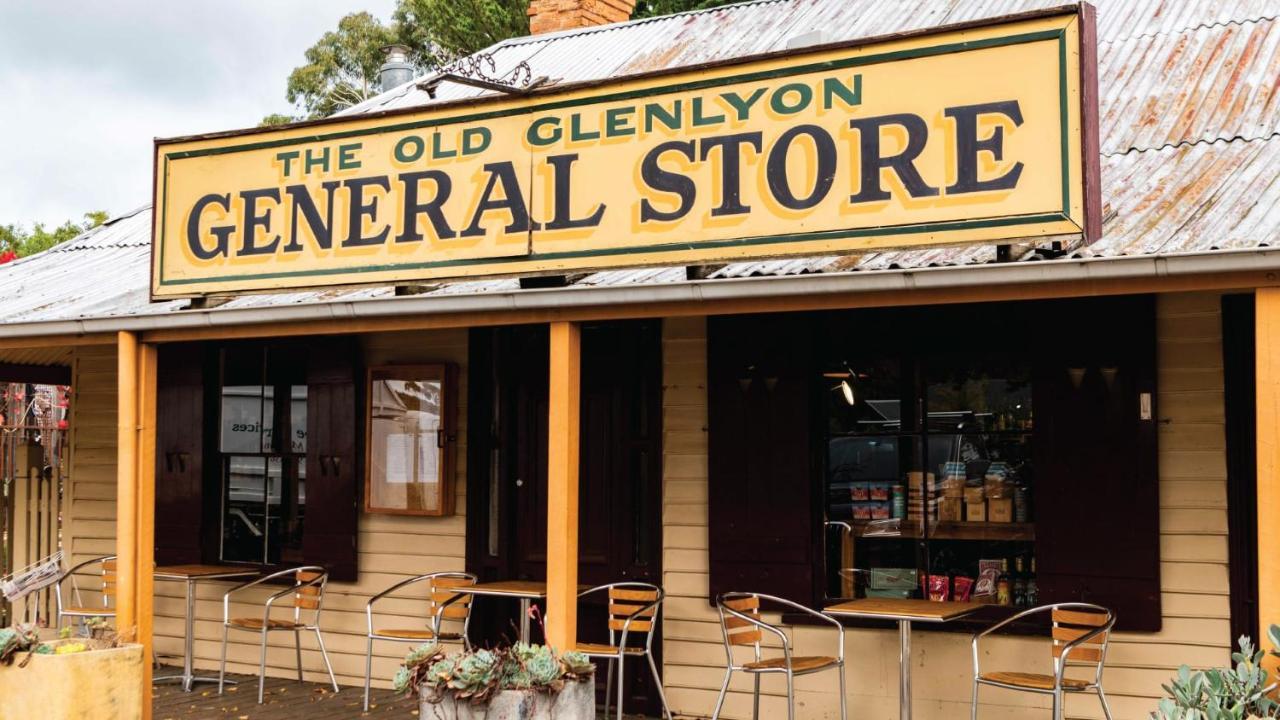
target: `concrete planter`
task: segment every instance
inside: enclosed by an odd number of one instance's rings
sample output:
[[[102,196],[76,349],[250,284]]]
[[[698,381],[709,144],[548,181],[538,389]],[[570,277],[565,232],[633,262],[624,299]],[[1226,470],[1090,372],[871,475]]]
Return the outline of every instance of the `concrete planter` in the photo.
[[[135,720],[142,716],[143,651],[141,645],[127,645],[117,648],[62,655],[34,655],[26,667],[18,667],[25,653],[11,666],[0,666],[0,718],[45,718],[63,720]]]
[[[554,694],[534,691],[510,690],[497,693],[487,704],[474,705],[465,700],[460,702],[450,696],[437,703],[433,703],[424,698],[420,700],[419,720],[595,720],[595,692],[594,679],[587,681],[569,681],[561,692]]]

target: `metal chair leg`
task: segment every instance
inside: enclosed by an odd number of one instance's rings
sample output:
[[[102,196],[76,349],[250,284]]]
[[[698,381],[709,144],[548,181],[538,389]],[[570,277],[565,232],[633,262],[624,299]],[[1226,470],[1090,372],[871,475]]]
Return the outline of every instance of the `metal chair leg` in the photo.
[[[300,636],[301,632],[299,630],[295,630],[295,642],[296,658],[298,679],[299,683],[303,683],[304,681],[301,646],[300,641]]]
[[[221,651],[221,658],[219,675],[218,692],[219,695],[223,694],[225,678],[226,657],[228,636],[228,627],[224,624],[223,629]]]
[[[1106,720],[1113,720],[1111,711],[1109,707],[1109,704],[1101,686],[1097,687],[1097,693],[1101,703]]]
[[[715,708],[710,720],[718,720],[726,696],[730,681],[732,672],[731,668],[727,667],[725,676]]]
[[[625,654],[620,652],[618,658],[617,685],[617,695],[616,699],[617,705],[616,711],[617,715],[617,720],[622,720],[624,695],[624,664]]]
[[[364,681],[363,711],[367,713],[369,709],[370,695],[372,662],[373,640],[372,636],[367,638],[366,671]]]
[[[265,672],[267,649],[267,629],[264,627],[261,633],[260,667],[258,689],[258,704],[262,704],[264,700]]]
[[[977,720],[978,716],[978,704],[980,684],[975,677],[972,690],[971,713],[971,720]]]
[[[1063,720],[1063,714],[1064,710],[1063,705],[1064,698],[1063,693],[1059,690],[1055,690],[1052,695],[1052,720]]]
[[[604,708],[602,717],[606,719],[610,716],[610,709],[613,697],[613,687],[615,664],[613,657],[607,660],[606,683],[606,692],[604,698]]]
[[[760,692],[760,674],[753,674],[754,687],[753,696],[753,709],[752,720],[759,720]]]
[[[674,720],[673,716],[666,698],[662,680],[659,674],[658,669],[651,653],[646,652],[645,655],[651,670],[657,691],[667,720]]]
[[[330,677],[334,693],[338,693],[340,690],[333,672],[329,658],[323,642],[323,638],[319,628],[314,628],[316,634],[320,650],[328,673]]]
[[[794,680],[793,674],[789,669],[786,674],[787,684],[788,712],[788,720],[795,720]],[[758,694],[757,701],[758,703]]]
[[[840,675],[839,683],[840,689],[840,716],[841,720],[847,720],[847,703],[846,686],[845,667],[842,663],[837,666],[837,670]]]

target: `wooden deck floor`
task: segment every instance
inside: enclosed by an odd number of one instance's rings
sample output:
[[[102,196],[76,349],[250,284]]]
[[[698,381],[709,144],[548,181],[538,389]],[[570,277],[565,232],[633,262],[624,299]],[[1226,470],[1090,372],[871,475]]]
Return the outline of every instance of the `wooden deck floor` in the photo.
[[[331,686],[267,677],[263,705],[256,704],[257,677],[228,674],[228,678],[240,681],[239,685],[228,687],[224,695],[218,696],[216,684],[197,684],[191,693],[183,692],[178,684],[157,684],[154,689],[153,720],[199,719],[204,720],[346,720],[353,718],[418,718],[416,701],[400,697],[387,690],[372,690],[370,712],[362,712],[363,688],[344,686],[338,694],[333,693]]]

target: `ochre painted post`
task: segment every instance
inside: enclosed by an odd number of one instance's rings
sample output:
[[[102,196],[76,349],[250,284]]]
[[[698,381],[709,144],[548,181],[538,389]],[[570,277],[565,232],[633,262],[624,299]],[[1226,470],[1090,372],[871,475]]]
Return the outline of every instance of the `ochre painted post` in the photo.
[[[549,389],[547,529],[547,587],[546,640],[551,647],[563,652],[576,647],[578,564],[580,360],[581,337],[579,324],[571,322],[555,322],[550,325],[550,366]]]
[[[1280,623],[1280,555],[1275,551],[1280,545],[1280,525],[1274,521],[1280,514],[1280,393],[1280,288],[1259,288],[1256,292],[1256,435],[1257,469],[1256,506],[1258,519],[1257,530],[1258,623],[1262,636],[1258,644],[1265,649],[1272,649],[1267,630],[1270,624]],[[1274,674],[1279,663],[1269,653],[1263,664]]]
[[[117,630],[123,634],[135,633],[137,629],[137,605],[139,569],[137,565],[138,513],[138,498],[136,478],[137,458],[138,343],[135,333],[119,332],[117,339],[117,507],[116,549],[117,559],[116,616]]]
[[[136,605],[137,641],[143,645],[143,720],[151,719],[152,663],[154,608],[154,558],[157,380],[158,351],[155,344],[142,344],[138,354],[138,386],[136,468],[137,529],[135,546],[139,571],[136,582],[137,594]]]
[[[139,691],[142,697],[142,720],[150,720],[152,670],[150,662],[153,632],[153,578],[155,471],[156,375],[157,352],[155,345],[140,345],[135,334],[123,332],[118,335],[117,523],[117,548],[116,627],[121,633],[132,634],[134,641],[143,646],[142,682]]]

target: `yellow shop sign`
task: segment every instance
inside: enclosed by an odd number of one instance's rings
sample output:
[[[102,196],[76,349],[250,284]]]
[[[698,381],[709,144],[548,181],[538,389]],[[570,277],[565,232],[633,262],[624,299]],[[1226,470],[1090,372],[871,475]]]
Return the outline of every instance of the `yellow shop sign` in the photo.
[[[621,266],[697,264],[786,255],[848,253],[887,248],[1096,234],[1098,201],[1092,10],[1085,6],[990,24],[766,56],[710,66],[447,104],[370,117],[336,118],[286,128],[157,141],[152,295],[161,298],[339,285],[410,282],[446,278],[577,271]]]

